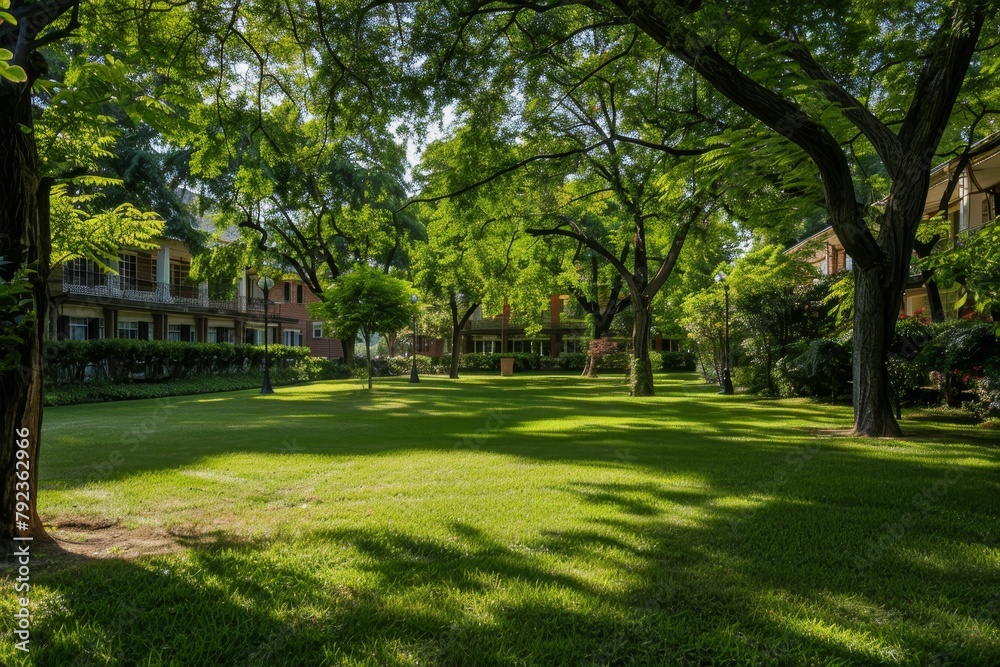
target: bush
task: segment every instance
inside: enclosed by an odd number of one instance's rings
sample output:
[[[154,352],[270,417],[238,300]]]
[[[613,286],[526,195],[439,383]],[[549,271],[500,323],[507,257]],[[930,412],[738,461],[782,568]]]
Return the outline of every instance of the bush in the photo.
[[[264,346],[236,345],[224,343],[194,343],[174,341],[118,339],[99,339],[83,341],[46,341],[43,352],[46,383],[52,385],[84,381],[85,379],[108,380],[119,383],[130,382],[135,379],[151,380],[180,379],[193,375],[229,374],[244,372],[262,367],[264,358]],[[309,348],[269,345],[268,354],[272,369],[291,368],[304,363],[312,357]]]
[[[804,351],[778,366],[786,368],[782,375],[787,380],[789,393],[800,396],[829,398],[833,400],[850,390],[850,383],[852,376],[852,353],[850,340],[820,339],[809,342]]]
[[[261,388],[263,376],[259,370],[239,373],[220,375],[201,375],[166,381],[137,381],[125,383],[117,383],[107,380],[79,382],[46,388],[45,401],[46,406],[59,406],[86,403],[155,398]],[[310,358],[306,363],[293,367],[276,369],[272,374],[272,383],[276,386],[286,385],[304,381],[331,379],[348,377],[351,371],[344,365],[326,359]]]
[[[660,353],[662,361],[658,367],[667,372],[678,372],[683,371],[692,372],[696,370],[696,361],[693,353],[684,351],[665,351]]]

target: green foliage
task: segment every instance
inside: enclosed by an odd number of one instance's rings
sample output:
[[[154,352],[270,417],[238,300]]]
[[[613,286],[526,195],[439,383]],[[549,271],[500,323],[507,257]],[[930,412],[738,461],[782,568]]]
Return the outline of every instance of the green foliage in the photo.
[[[417,311],[417,304],[412,301],[413,289],[409,283],[389,275],[369,266],[360,265],[351,271],[344,274],[323,293],[323,300],[309,305],[309,311],[313,317],[324,320],[338,338],[351,340],[360,334],[365,344],[370,389],[372,375],[370,346],[373,335],[394,333],[410,324]]]
[[[831,339],[827,337],[807,342],[803,353],[786,360],[786,366],[789,383],[788,394],[795,396],[804,396],[830,399],[832,401],[850,392],[850,384],[852,376],[852,344],[849,338]]]
[[[83,341],[65,340],[47,341],[43,351],[46,382],[51,385],[79,382],[91,378],[119,383],[128,383],[137,379],[148,380],[180,379],[196,375],[218,375],[235,374],[262,368],[264,359],[264,346],[149,340],[119,339],[99,339]],[[311,365],[309,348],[269,345],[268,352],[271,366],[276,370],[309,367],[309,373],[319,375],[322,369]]]
[[[692,352],[684,351],[664,351],[660,353],[662,361],[660,365],[663,371],[672,372],[677,372],[681,371],[692,372],[696,370],[696,360],[695,356]]]
[[[33,301],[31,285],[27,278],[28,272],[23,269],[16,272],[12,280],[7,281],[0,277],[0,372],[15,369],[21,363],[20,348],[36,320],[30,310]],[[0,264],[4,263],[0,257]]]
[[[932,253],[919,261],[919,267],[933,270],[932,280],[943,289],[960,288],[961,294],[955,305],[956,310],[971,304],[979,312],[991,312],[1000,310],[1000,226],[994,221],[977,230],[962,237],[958,242],[947,246],[941,251]]]

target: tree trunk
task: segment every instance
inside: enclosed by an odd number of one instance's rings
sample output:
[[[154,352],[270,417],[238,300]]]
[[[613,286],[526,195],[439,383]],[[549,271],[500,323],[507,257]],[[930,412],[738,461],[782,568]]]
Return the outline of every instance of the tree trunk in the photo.
[[[473,303],[468,305],[464,313],[460,318],[459,313],[459,304],[455,294],[451,294],[449,298],[449,302],[452,318],[452,348],[450,370],[450,379],[459,379],[458,371],[460,356],[460,351],[461,331],[475,312],[479,307],[479,303]]]
[[[901,430],[894,415],[889,378],[886,362],[897,316],[893,314],[891,318],[887,316],[887,297],[882,270],[874,267],[867,271],[855,271],[856,282],[853,351],[853,397],[855,416],[854,432],[858,435],[880,437],[901,435]]]
[[[655,395],[651,365],[649,359],[649,352],[651,323],[651,315],[649,311],[649,301],[633,296],[633,306],[634,324],[632,341],[633,345],[633,354],[630,371],[630,396],[651,396]]]
[[[345,364],[351,369],[355,368],[356,364],[354,348],[357,338],[350,340],[340,339],[344,356]]]
[[[368,383],[367,385],[369,390],[371,390],[373,385],[372,380],[372,369],[370,349],[370,338],[366,334],[365,345],[366,355],[367,369]]]
[[[44,529],[38,516],[36,503],[42,410],[42,342],[46,321],[48,265],[50,253],[46,190],[41,184],[30,100],[30,84],[13,84],[4,81],[0,85],[0,154],[3,158],[0,168],[0,256],[10,264],[0,265],[0,277],[9,282],[17,269],[26,268],[32,271],[28,276],[32,289],[32,306],[9,314],[10,318],[25,316],[28,325],[20,329],[21,344],[17,346],[19,362],[15,368],[0,370],[0,399],[3,415],[0,457],[5,475],[0,492],[0,539],[8,553],[15,536],[44,537]],[[26,526],[16,523],[17,493],[27,491]],[[27,480],[18,479],[16,473],[24,470],[24,462],[18,467],[18,441],[27,440]],[[40,210],[40,204],[47,206],[44,212]]]
[[[610,326],[610,321],[606,322],[601,313],[593,313],[593,336],[592,340],[599,340],[605,333],[608,326]],[[596,362],[592,353],[588,349],[588,356],[581,377],[597,378]]]
[[[931,312],[931,320],[935,323],[945,322],[946,316],[943,304],[937,284],[930,279],[933,275],[933,271],[922,271],[922,276],[924,283]]]

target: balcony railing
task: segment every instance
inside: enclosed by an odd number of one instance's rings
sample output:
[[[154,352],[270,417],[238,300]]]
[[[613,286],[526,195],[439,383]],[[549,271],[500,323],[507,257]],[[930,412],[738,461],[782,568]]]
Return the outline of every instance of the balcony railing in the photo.
[[[89,273],[66,273],[61,287],[65,293],[99,297],[166,304],[191,305],[214,309],[244,312],[248,310],[263,310],[262,302],[248,304],[246,297],[237,297],[233,299],[209,299],[208,283],[196,285],[181,285],[129,278],[111,274]]]

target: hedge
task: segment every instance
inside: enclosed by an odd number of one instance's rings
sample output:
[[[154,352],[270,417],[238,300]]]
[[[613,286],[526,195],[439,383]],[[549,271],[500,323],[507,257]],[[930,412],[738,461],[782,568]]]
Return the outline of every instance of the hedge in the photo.
[[[240,373],[262,368],[264,359],[264,346],[234,345],[226,343],[194,343],[173,341],[118,339],[98,339],[83,341],[47,341],[43,349],[43,364],[46,382],[51,385],[79,382],[89,379],[126,383],[137,379],[150,380],[175,380],[197,375],[215,375]],[[277,370],[299,366],[311,359],[310,348],[273,345],[267,347],[271,368]]]

